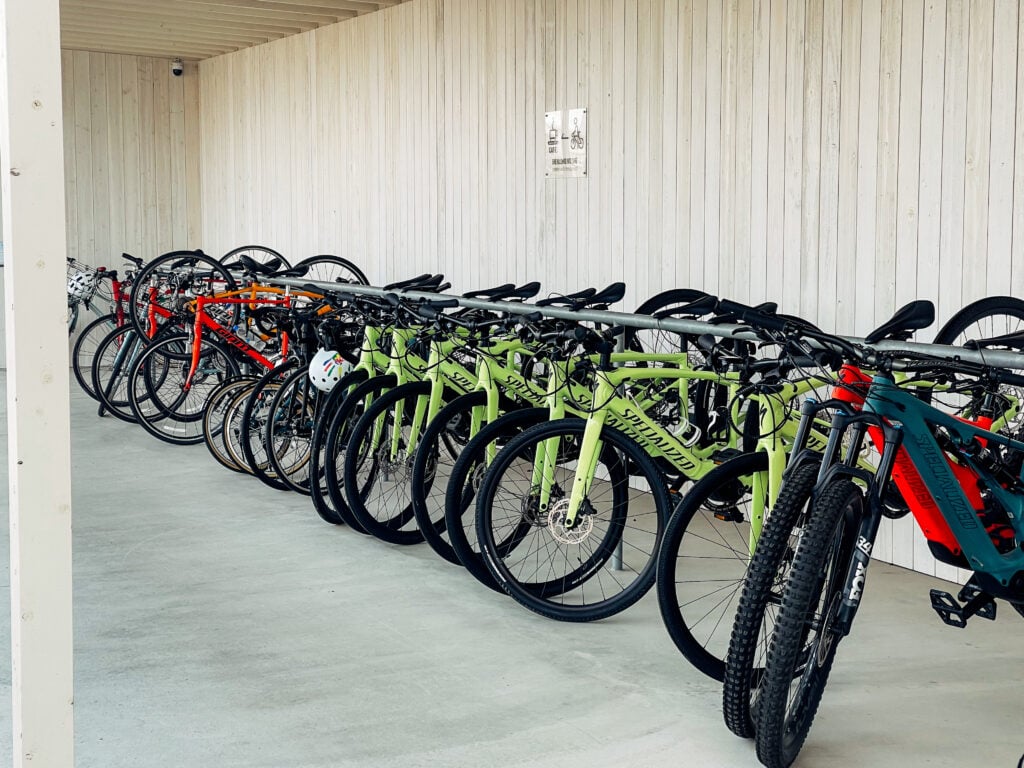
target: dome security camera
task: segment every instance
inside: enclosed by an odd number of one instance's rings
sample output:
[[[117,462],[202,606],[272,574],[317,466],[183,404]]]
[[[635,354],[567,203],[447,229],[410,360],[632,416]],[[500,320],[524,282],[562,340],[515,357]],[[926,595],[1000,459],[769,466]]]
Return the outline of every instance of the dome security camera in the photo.
[[[175,77],[179,77],[183,75],[184,67],[183,63],[181,59],[174,59],[171,64],[171,72]]]

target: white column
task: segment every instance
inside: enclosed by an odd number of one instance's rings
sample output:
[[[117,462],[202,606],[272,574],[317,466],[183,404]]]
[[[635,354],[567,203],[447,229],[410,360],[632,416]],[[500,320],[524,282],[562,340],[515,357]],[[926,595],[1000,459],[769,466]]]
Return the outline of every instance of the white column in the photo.
[[[66,320],[66,263],[60,38],[58,0],[0,0],[0,181],[2,187],[6,288],[7,387],[10,512],[14,765],[26,768],[71,768],[73,764],[73,718],[69,365]]]

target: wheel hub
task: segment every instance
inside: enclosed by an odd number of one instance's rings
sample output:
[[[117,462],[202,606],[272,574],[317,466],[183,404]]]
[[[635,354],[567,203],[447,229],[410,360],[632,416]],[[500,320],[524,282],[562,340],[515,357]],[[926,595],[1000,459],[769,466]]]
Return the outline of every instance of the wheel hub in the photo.
[[[575,523],[572,528],[567,527],[566,522],[569,511],[570,503],[569,498],[563,498],[551,505],[547,517],[547,527],[553,538],[560,543],[572,545],[579,544],[589,537],[594,528],[594,520],[592,515],[585,514],[582,506],[576,518]]]

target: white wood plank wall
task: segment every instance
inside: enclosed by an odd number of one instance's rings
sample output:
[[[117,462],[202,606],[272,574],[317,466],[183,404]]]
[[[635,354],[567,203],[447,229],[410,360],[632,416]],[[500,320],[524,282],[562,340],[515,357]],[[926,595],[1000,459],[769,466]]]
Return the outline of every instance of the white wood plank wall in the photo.
[[[199,149],[199,78],[194,64],[187,65],[183,77],[172,76],[167,59],[63,50],[64,127],[68,255],[90,264],[120,267],[122,251],[148,259],[170,250],[201,247]]]
[[[941,321],[968,302],[988,293],[1024,293],[1024,54],[1024,16],[1015,0],[419,0],[291,38],[200,63],[203,241],[214,253],[249,241],[268,244],[297,259],[321,251],[353,257],[377,283],[429,270],[444,271],[459,289],[537,278],[552,292],[623,280],[630,286],[625,308],[666,287],[688,286],[750,301],[773,300],[841,332],[866,332],[904,302],[919,296],[937,301]],[[589,108],[589,173],[586,179],[545,181],[543,170],[543,111],[578,106]],[[910,520],[886,522],[879,550],[894,563],[952,578],[954,570],[935,566]]]

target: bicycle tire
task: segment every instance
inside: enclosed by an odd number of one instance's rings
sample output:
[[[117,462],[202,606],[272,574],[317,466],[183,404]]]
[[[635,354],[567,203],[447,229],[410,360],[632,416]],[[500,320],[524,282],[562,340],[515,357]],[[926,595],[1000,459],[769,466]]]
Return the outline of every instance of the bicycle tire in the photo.
[[[821,460],[806,460],[789,470],[759,538],[742,590],[730,637],[723,681],[723,716],[730,731],[742,738],[752,738],[755,732],[754,714],[768,646],[774,627],[778,607],[781,602],[781,588],[788,576],[798,535],[793,533],[805,526],[812,491],[818,476]]]
[[[229,270],[217,260],[199,251],[182,250],[167,252],[145,265],[133,281],[128,291],[126,314],[134,330],[145,338],[149,336],[147,325],[148,294],[150,278],[161,270],[172,269],[183,270],[201,265],[219,278],[217,282],[223,281],[223,291],[235,290],[237,282]],[[225,315],[223,325],[228,326],[234,325],[239,317],[240,305],[234,304],[222,309]]]
[[[352,387],[368,379],[368,374],[362,370],[354,370],[343,376],[329,393],[324,403],[324,407],[315,424],[311,443],[310,472],[312,479],[310,486],[311,499],[316,513],[326,522],[336,525],[344,525],[345,521],[336,510],[331,500],[326,478],[327,472],[325,461],[327,434],[335,412]],[[342,468],[335,466],[330,470],[337,473]]]
[[[830,631],[829,622],[841,601],[855,534],[847,524],[862,513],[865,503],[863,492],[850,480],[838,477],[821,490],[813,505],[810,521],[797,548],[773,635],[762,684],[756,724],[756,746],[758,758],[769,768],[788,768],[796,758],[805,741],[819,705],[841,638]],[[791,691],[795,680],[797,688]]]
[[[755,452],[735,457],[717,467],[694,484],[677,505],[667,526],[658,559],[657,591],[660,610],[665,627],[680,652],[696,669],[720,682],[724,675],[724,660],[737,596],[742,586],[750,556],[750,521],[755,487],[766,493],[767,453]]]
[[[119,419],[128,423],[136,423],[136,418],[130,407],[128,396],[129,373],[137,357],[141,355],[145,347],[145,341],[131,326],[125,325],[111,330],[98,345],[91,368],[91,378],[93,389],[99,402],[97,413],[101,417],[108,413]]]
[[[311,384],[306,366],[301,365],[282,382],[270,405],[270,415],[266,432],[266,452],[275,476],[291,490],[304,495],[310,495],[310,460],[313,426],[318,414],[318,407],[325,395]]]
[[[663,475],[640,445],[620,431],[607,426],[602,430],[598,464],[574,528],[565,528],[563,516],[576,471],[565,466],[576,461],[586,425],[584,419],[566,418],[535,426],[512,439],[497,456],[485,476],[477,500],[477,535],[488,567],[505,592],[532,611],[552,619],[575,622],[594,621],[610,617],[633,605],[654,585],[658,550],[671,504]],[[536,494],[531,483],[536,452],[548,439],[559,439],[556,465],[552,471],[555,502],[547,509],[536,509]],[[651,491],[652,499],[631,498],[628,466],[634,466]],[[566,562],[566,573],[558,575],[557,566]],[[621,545],[621,569],[614,558]]]
[[[250,472],[268,486],[277,490],[289,490],[287,485],[277,476],[271,465],[267,451],[266,432],[271,416],[270,406],[280,387],[299,364],[296,359],[289,359],[263,374],[259,379],[250,394],[241,412],[237,426],[240,431],[238,441],[241,448],[244,461]]]
[[[424,536],[417,526],[412,506],[412,466],[420,441],[406,430],[413,426],[415,412],[418,407],[426,407],[432,388],[429,381],[406,383],[381,394],[365,410],[353,427],[345,452],[344,475],[345,496],[352,515],[366,532],[386,542],[398,545],[413,545],[424,542]],[[397,424],[398,459],[394,462],[388,457],[393,431]],[[381,431],[382,442],[375,450],[374,440],[378,427]],[[428,477],[426,481],[432,483],[433,477]]]
[[[224,380],[237,376],[240,372],[233,354],[227,346],[209,339],[204,340],[196,373],[186,387],[186,375],[191,362],[190,358],[180,359],[180,349],[185,337],[170,335],[165,338],[151,341],[133,365],[128,375],[128,400],[133,414],[140,425],[153,436],[165,442],[178,445],[193,445],[203,441],[203,417],[208,397]]]
[[[243,391],[252,387],[258,379],[254,376],[244,375],[224,381],[209,397],[203,419],[204,441],[209,451],[216,461],[226,468],[239,473],[248,474],[228,451],[224,440],[225,418],[228,408],[236,397]]]
[[[499,447],[527,429],[547,421],[549,417],[549,409],[536,407],[509,412],[484,427],[470,440],[452,468],[445,492],[445,511],[444,528],[453,553],[459,563],[482,584],[500,593],[502,589],[488,568],[479,549],[479,541],[476,535],[476,512],[475,499],[487,467],[487,452]]]
[[[349,507],[344,486],[344,464],[351,430],[373,398],[396,385],[396,377],[390,374],[369,378],[355,386],[338,404],[327,430],[324,456],[325,482],[332,505],[345,524],[361,533],[367,533]]]
[[[467,425],[472,418],[474,410],[486,406],[487,396],[483,391],[468,393],[456,398],[440,410],[424,431],[413,463],[411,483],[413,513],[418,527],[429,546],[443,559],[455,565],[461,564],[448,538],[445,520],[445,502],[449,481],[452,476],[454,465],[464,453],[470,441],[462,439],[461,430],[451,428],[451,424]],[[456,454],[450,449],[453,441],[460,444]]]
[[[369,281],[364,272],[355,264],[346,258],[328,254],[321,254],[304,259],[294,266],[297,267],[310,267],[303,278],[313,281],[369,285]]]
[[[114,314],[108,314],[95,319],[85,326],[75,342],[71,354],[73,375],[81,388],[91,399],[99,401],[99,397],[92,386],[92,364],[97,350],[102,340],[113,330],[117,327]]]
[[[935,343],[962,346],[966,341],[986,339],[1024,331],[1024,300],[1008,296],[995,296],[981,299],[967,305],[957,312],[944,324],[935,337]]]
[[[265,246],[255,245],[248,245],[231,249],[218,260],[223,265],[227,267],[242,263],[238,257],[244,255],[252,259],[259,264],[264,265],[271,264],[275,259],[279,262],[274,268],[278,271],[289,269],[291,265],[283,255],[274,249]]]

